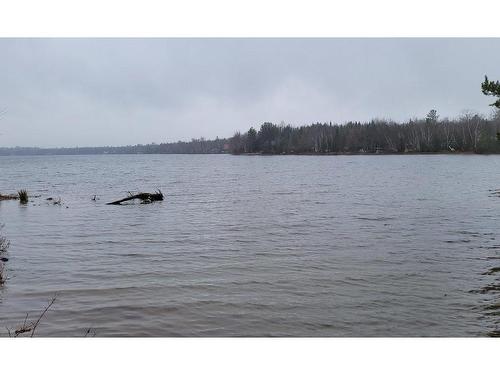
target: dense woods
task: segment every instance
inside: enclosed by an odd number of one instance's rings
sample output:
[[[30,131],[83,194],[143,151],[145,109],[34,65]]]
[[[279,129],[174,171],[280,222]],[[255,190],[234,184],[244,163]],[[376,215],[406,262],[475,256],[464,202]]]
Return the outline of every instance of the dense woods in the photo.
[[[402,123],[385,120],[374,120],[365,123],[351,122],[341,125],[328,123],[318,123],[306,126],[294,127],[284,124],[278,125],[270,123],[264,123],[257,132],[253,127],[243,134],[237,132],[229,141],[229,151],[234,154],[247,153],[282,154],[305,153],[411,153],[434,152],[457,152],[496,153],[500,152],[500,110],[488,119],[483,116],[469,112],[454,120],[446,119],[440,120],[439,116],[435,110],[431,110],[425,119],[417,119]]]

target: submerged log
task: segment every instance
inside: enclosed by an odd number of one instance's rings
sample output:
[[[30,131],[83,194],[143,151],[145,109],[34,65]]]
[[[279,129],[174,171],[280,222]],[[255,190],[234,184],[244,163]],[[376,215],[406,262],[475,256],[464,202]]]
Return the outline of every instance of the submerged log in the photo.
[[[22,199],[20,200],[26,201],[30,198],[38,198],[42,196],[40,195],[28,195],[27,191],[23,189],[24,190],[20,190],[17,194],[1,194],[0,192],[0,201],[7,200],[17,200]]]
[[[161,201],[163,200],[163,196],[162,192],[159,190],[155,193],[140,193],[133,195],[130,192],[128,197],[115,201],[106,204],[109,205],[119,205],[124,202],[137,199],[141,200],[143,204],[151,203],[155,201]]]
[[[0,201],[3,200],[15,200],[19,199],[19,195],[15,194],[10,194],[4,195],[0,194]]]

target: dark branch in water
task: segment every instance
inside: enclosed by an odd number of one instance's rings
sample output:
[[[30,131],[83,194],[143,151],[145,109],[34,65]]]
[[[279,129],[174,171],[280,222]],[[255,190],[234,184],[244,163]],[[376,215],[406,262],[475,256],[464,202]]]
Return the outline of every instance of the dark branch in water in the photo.
[[[44,310],[41,314],[38,319],[33,326],[31,337],[33,337],[36,329],[40,321],[43,317],[45,314],[53,304],[55,301],[57,297],[57,295],[55,295]]]
[[[40,322],[46,313],[54,303],[57,297],[57,293],[54,296],[45,308],[36,321],[27,322],[28,316],[28,312],[25,318],[23,324],[15,330],[12,335],[11,329],[7,328],[8,333],[10,337],[17,337],[23,334],[31,332],[30,337],[34,337],[35,332]]]
[[[0,201],[5,200],[15,200],[19,199],[19,196],[16,194],[10,194],[4,195],[0,194]]]
[[[162,201],[164,197],[161,191],[159,190],[155,193],[140,193],[133,195],[129,192],[129,196],[125,198],[115,201],[106,204],[111,205],[119,205],[124,202],[137,199],[141,200],[143,204],[151,203],[155,201]]]
[[[28,203],[28,199],[31,197],[40,197],[38,196],[29,196],[27,190],[23,189],[20,189],[17,194],[6,194],[4,195],[0,193],[0,201],[7,200],[18,200],[23,204],[24,204]]]

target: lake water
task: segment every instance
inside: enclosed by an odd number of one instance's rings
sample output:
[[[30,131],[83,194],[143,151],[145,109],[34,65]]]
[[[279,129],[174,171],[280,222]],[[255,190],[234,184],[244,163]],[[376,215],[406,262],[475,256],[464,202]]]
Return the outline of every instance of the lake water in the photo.
[[[17,201],[0,201],[0,223],[4,223],[3,233],[11,242],[5,266],[9,278],[0,291],[0,328],[20,326],[28,312],[34,319],[56,292],[59,296],[36,330],[39,336],[83,336],[89,327],[99,336],[481,336],[498,334],[500,273],[484,274],[500,265],[500,199],[489,190],[499,189],[500,156],[456,155],[366,156],[271,156],[189,155],[103,155],[87,156],[0,157],[0,192],[6,194],[25,188],[38,197],[24,207]],[[166,201],[144,205],[109,206],[104,203],[127,196],[127,191],[152,191],[159,187],[166,195]],[[47,197],[61,198],[61,205],[52,204]]]

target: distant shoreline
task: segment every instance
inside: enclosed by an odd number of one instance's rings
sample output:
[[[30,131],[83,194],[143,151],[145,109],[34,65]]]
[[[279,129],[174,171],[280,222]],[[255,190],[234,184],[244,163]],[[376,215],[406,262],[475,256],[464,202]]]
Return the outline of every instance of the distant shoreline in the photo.
[[[476,114],[467,114],[457,119],[448,119],[440,120],[436,110],[431,110],[424,119],[416,119],[401,123],[383,120],[373,120],[365,123],[349,122],[341,125],[329,123],[315,123],[298,127],[282,124],[278,125],[267,122],[263,123],[258,131],[252,127],[245,133],[236,131],[232,137],[209,139],[202,137],[184,141],[117,146],[57,147],[0,147],[0,155],[70,155],[129,154],[210,154],[255,155],[315,155],[330,156],[353,155],[418,155],[441,154],[500,154],[500,110],[489,119]]]
[[[0,157],[12,157],[35,156],[99,156],[134,155],[219,155],[242,156],[326,156],[377,156],[400,155],[474,155],[500,155],[500,153],[489,152],[479,153],[468,151],[463,152],[459,151],[453,152],[448,152],[441,151],[437,152],[339,152],[317,153],[312,152],[290,153],[231,153],[227,152],[217,153],[139,153],[85,153],[42,153],[0,153]]]
[[[263,123],[258,131],[252,127],[245,133],[235,132],[233,137],[208,139],[202,137],[184,141],[117,146],[55,147],[0,147],[0,155],[16,156],[41,155],[160,154],[221,154],[244,155],[315,155],[330,156],[353,155],[418,155],[441,154],[500,154],[500,110],[489,119],[476,115],[466,115],[454,120],[445,119],[441,121],[435,110],[431,110],[425,119],[417,119],[402,123],[380,120],[374,120],[365,123],[351,122],[343,124],[319,123],[297,127],[281,124]]]

